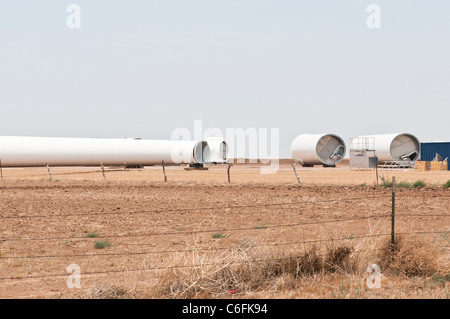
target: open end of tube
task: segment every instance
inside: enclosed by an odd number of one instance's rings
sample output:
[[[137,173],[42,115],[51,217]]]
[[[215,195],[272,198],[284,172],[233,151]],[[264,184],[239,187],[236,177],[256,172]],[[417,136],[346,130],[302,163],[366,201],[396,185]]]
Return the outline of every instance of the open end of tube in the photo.
[[[334,165],[340,162],[344,158],[346,149],[345,148],[345,144],[342,139],[337,136],[329,134],[322,137],[318,142],[316,151],[319,158],[324,164],[329,165]]]
[[[228,153],[228,147],[226,142],[225,141],[221,143],[220,144],[220,148],[219,148],[221,157],[225,163],[226,159],[227,161]]]
[[[202,141],[197,143],[194,148],[193,155],[195,162],[199,164],[203,164],[207,162],[209,160],[210,156],[210,149],[207,142],[206,141]]]
[[[420,148],[420,144],[416,137],[412,135],[408,134],[401,134],[396,137],[392,142],[390,147],[391,151],[392,158],[395,160],[408,161],[414,162],[419,159]]]

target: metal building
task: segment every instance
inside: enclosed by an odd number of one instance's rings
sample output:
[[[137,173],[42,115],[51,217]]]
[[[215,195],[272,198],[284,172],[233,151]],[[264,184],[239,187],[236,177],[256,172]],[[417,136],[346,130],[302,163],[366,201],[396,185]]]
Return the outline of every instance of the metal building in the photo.
[[[432,161],[436,156],[436,154],[439,154],[442,158],[444,161],[446,158],[450,158],[450,142],[423,142],[425,143],[421,143],[421,161]],[[448,170],[450,170],[450,167],[448,167]]]
[[[354,137],[350,139],[350,150],[350,162],[349,160],[351,170],[356,169],[376,169],[378,166],[378,157],[376,156],[375,145],[375,137]]]

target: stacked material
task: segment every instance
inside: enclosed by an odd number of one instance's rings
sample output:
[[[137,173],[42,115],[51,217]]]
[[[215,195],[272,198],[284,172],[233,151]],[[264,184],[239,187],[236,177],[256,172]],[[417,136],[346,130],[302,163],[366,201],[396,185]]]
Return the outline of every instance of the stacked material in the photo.
[[[415,166],[415,170],[418,171],[447,171],[448,169],[448,162],[446,161],[416,161]]]

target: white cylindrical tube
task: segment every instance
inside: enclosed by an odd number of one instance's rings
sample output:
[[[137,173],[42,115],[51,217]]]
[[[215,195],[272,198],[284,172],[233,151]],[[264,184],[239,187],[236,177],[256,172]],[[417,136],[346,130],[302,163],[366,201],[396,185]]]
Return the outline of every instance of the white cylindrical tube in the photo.
[[[202,164],[209,160],[209,148],[207,142],[203,141],[148,140],[134,139],[75,138],[35,137],[15,137],[5,136],[0,138],[0,158],[2,167],[26,167],[50,165],[55,166],[96,166],[101,164],[106,165],[121,165],[125,163],[129,165],[151,165],[163,163],[170,164],[197,163]]]
[[[228,146],[226,142],[223,138],[219,137],[209,137],[204,139],[207,142],[210,149],[210,157],[208,163],[213,163],[217,164],[221,163],[225,163],[227,162],[228,154]]]
[[[332,134],[303,134],[296,137],[291,144],[291,154],[293,159],[297,162],[303,165],[318,165],[316,164],[334,165],[343,160],[346,150],[345,142],[339,136]]]
[[[407,133],[397,133],[393,134],[389,134],[361,136],[354,139],[355,142],[358,139],[370,139],[373,141],[375,152],[379,162],[396,161],[409,161],[413,162],[419,159],[420,151],[420,142],[414,135]]]

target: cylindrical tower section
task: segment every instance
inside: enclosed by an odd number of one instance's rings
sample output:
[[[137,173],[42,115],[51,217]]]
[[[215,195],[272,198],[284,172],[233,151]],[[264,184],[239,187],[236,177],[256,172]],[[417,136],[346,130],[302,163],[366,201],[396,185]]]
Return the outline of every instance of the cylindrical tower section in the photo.
[[[207,141],[199,141],[201,142],[196,142],[193,153],[193,158],[192,158],[190,163],[201,164],[203,164],[209,161],[211,155],[211,151],[209,145]],[[189,147],[187,151],[191,150],[189,149]]]
[[[291,153],[293,160],[294,160],[304,166],[325,164],[324,165],[333,166],[343,160],[346,152],[346,145],[342,138],[334,134],[303,134],[296,137],[291,144]]]
[[[204,139],[208,144],[210,151],[210,157],[208,163],[215,163],[213,164],[225,163],[227,162],[228,154],[228,146],[225,140],[221,137],[209,137]]]
[[[397,161],[407,161],[414,162],[419,159],[420,153],[420,142],[414,135],[407,133],[397,133],[393,134],[389,134],[366,136],[362,136],[359,138],[368,138],[373,139],[375,153],[378,158],[378,162]]]
[[[186,164],[195,163],[202,164],[209,160],[210,153],[208,144],[204,141],[149,140],[133,139],[73,138],[37,137],[7,137],[0,137],[0,158],[2,167],[28,167],[49,165],[54,166],[97,166],[101,164],[106,165],[122,165],[126,163],[131,166],[138,165],[153,165],[162,163],[169,164]]]

